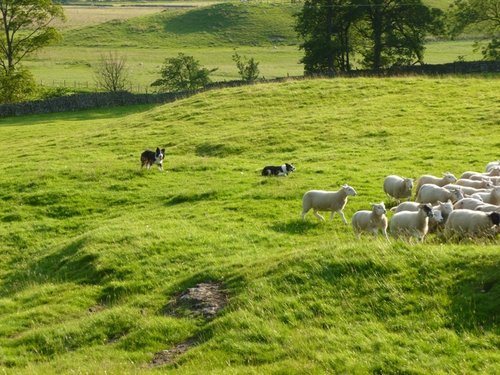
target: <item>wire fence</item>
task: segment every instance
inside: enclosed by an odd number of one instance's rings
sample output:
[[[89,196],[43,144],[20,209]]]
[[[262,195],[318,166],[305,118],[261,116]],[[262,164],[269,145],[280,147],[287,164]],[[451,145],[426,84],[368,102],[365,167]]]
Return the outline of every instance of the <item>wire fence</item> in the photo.
[[[50,89],[53,88],[64,88],[69,90],[72,89],[76,91],[107,91],[103,86],[93,81],[85,81],[63,80],[41,80],[37,83],[42,87]],[[136,84],[129,84],[123,90],[134,93],[146,93],[146,94],[154,92],[150,85]]]

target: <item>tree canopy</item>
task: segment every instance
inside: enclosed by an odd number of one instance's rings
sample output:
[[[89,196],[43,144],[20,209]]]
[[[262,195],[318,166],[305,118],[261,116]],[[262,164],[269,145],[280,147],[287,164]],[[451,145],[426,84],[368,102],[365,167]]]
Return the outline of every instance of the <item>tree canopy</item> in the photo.
[[[0,0],[0,15],[2,23],[0,30],[0,66],[7,75],[13,70],[25,56],[47,45],[58,38],[59,34],[55,28],[49,25],[55,18],[64,19],[63,8],[59,5],[50,0]]]

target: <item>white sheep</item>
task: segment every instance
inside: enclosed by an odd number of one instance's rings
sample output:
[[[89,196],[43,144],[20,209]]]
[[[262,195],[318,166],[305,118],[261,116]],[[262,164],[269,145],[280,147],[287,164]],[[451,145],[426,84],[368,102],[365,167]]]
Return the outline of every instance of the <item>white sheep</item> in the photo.
[[[487,192],[479,192],[472,195],[473,198],[477,198],[481,199],[484,203],[487,203],[495,205],[500,205],[500,186],[496,186],[491,190]]]
[[[387,240],[388,239],[387,232],[388,221],[386,215],[387,211],[383,202],[379,204],[372,204],[372,211],[364,210],[358,211],[353,215],[352,220],[352,227],[359,240],[361,232],[368,232],[372,233],[376,237],[380,229]]]
[[[463,173],[461,177],[462,178],[469,178],[472,176],[480,176],[487,177],[500,176],[500,166],[495,166],[491,168],[490,167],[489,171],[483,173],[472,171],[468,171]]]
[[[478,211],[464,209],[462,210],[456,210],[451,213],[445,226],[445,232],[444,230],[445,237],[449,238],[454,235],[461,237],[489,236],[494,235],[497,230],[492,227],[500,225],[500,213],[494,212],[489,213]]]
[[[332,220],[335,212],[337,212],[341,217],[345,225],[348,224],[342,211],[347,202],[347,197],[357,195],[356,191],[351,186],[344,184],[339,191],[334,191],[312,190],[308,191],[304,194],[302,202],[303,205],[302,216],[303,221],[307,213],[312,207],[313,213],[320,221],[324,221],[324,217],[319,214],[318,211],[331,211],[330,220]]]
[[[395,198],[399,202],[401,198],[405,198],[410,199],[413,186],[413,179],[409,178],[406,178],[394,175],[390,175],[385,177],[383,185],[384,192],[389,196]]]
[[[476,188],[477,189],[488,189],[493,188],[493,184],[490,180],[483,177],[481,180],[463,179],[462,178],[458,180],[457,180],[455,184],[460,186]]]
[[[485,169],[485,172],[489,172],[492,169],[496,167],[500,167],[500,160],[496,160],[488,163]]]
[[[441,187],[448,184],[453,183],[455,183],[457,180],[455,176],[449,172],[443,173],[443,177],[439,178],[431,175],[423,175],[418,178],[415,191],[415,194],[418,194],[418,192],[422,186],[422,185],[427,184],[433,184]]]
[[[447,190],[446,188],[442,187],[432,184],[423,184],[417,194],[416,201],[420,203],[428,203],[435,204],[439,201],[444,202],[450,200],[453,202],[459,201],[457,200],[464,198],[462,190],[459,188]]]
[[[407,211],[397,212],[392,218],[390,222],[390,233],[397,238],[402,235],[407,236],[415,236],[418,240],[423,241],[428,231],[428,224],[429,218],[433,216],[432,207],[428,204],[420,204],[418,212]]]
[[[450,200],[446,202],[438,202],[438,205],[432,207],[433,216],[429,220],[429,232],[433,232],[441,225],[445,223],[449,215],[453,210],[453,206]],[[420,203],[414,202],[404,202],[395,207],[391,208],[391,211],[396,213],[404,211],[418,212]]]
[[[485,203],[480,199],[473,198],[467,197],[469,198],[465,198],[461,199],[454,203],[453,207],[455,210],[460,209],[468,209],[473,210],[478,206],[482,205]]]
[[[475,210],[485,212],[500,212],[500,205],[484,204],[483,204],[476,207]]]
[[[490,191],[490,189],[479,189],[471,187],[464,186],[453,184],[448,184],[443,187],[443,188],[448,190],[449,191],[460,189],[464,195],[465,194],[471,196],[472,194],[486,192]]]

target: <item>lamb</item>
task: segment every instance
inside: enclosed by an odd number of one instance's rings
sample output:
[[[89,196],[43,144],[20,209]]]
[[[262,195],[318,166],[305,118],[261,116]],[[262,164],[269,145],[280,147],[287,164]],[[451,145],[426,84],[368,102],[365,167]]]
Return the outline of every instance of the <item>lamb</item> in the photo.
[[[476,188],[477,189],[489,189],[494,187],[493,183],[487,179],[484,178],[480,180],[464,179],[460,178],[462,179],[457,180],[455,184],[460,186]]]
[[[487,172],[482,173],[478,172],[470,171],[464,172],[461,177],[462,178],[469,178],[472,176],[480,176],[487,177],[500,176],[500,167],[498,166],[494,166]]]
[[[411,197],[411,193],[413,186],[413,179],[409,178],[406,178],[394,175],[389,175],[384,180],[383,187],[384,191],[387,195],[396,199],[399,203],[401,198],[405,198],[409,199]]]
[[[319,220],[324,221],[324,217],[319,214],[318,211],[331,211],[330,220],[332,220],[335,212],[337,212],[341,217],[345,225],[348,224],[342,211],[347,202],[347,197],[357,195],[356,191],[350,185],[344,184],[339,191],[334,191],[312,190],[308,191],[304,194],[302,202],[303,206],[302,215],[302,219],[305,220],[305,216],[310,209],[313,208],[313,213]]]
[[[463,192],[462,193],[470,196],[473,194],[483,192],[487,192],[490,190],[488,189],[478,189],[471,187],[464,186],[453,184],[449,184],[442,187],[450,191],[458,189],[459,189]]]
[[[433,184],[441,187],[451,183],[455,183],[457,180],[455,176],[449,172],[445,172],[447,173],[444,173],[442,178],[440,178],[430,175],[426,175],[420,176],[418,180],[416,185],[415,194],[419,194],[418,193],[423,184]]]
[[[424,238],[428,231],[428,224],[429,218],[433,216],[432,207],[428,204],[420,204],[418,212],[404,211],[395,214],[390,221],[390,233],[397,238],[402,235],[414,235],[419,241],[423,242]]]
[[[500,167],[500,160],[496,160],[488,163],[485,169],[485,172],[489,172],[492,169],[496,167]]]
[[[437,227],[445,223],[449,215],[453,210],[453,206],[450,200],[446,202],[438,202],[438,205],[432,207],[433,217],[429,219],[429,232],[436,231]],[[415,212],[419,210],[420,203],[414,202],[404,202],[399,205],[395,207],[391,208],[391,211],[396,213],[404,211],[410,211]]]
[[[500,205],[500,186],[496,186],[491,190],[487,192],[479,192],[472,195],[473,198],[477,198],[482,199],[483,202],[495,205]]]
[[[439,201],[444,202],[450,200],[453,202],[459,201],[457,200],[464,198],[462,190],[460,188],[447,190],[443,187],[438,186],[431,184],[425,184],[421,186],[416,198],[416,201],[420,203],[428,203],[435,204]]]
[[[449,238],[454,235],[461,237],[468,236],[474,237],[481,236],[489,236],[494,235],[497,230],[492,227],[500,225],[500,213],[494,212],[489,213],[478,211],[464,209],[454,211],[451,213],[445,226],[445,237]]]
[[[477,207],[484,204],[484,202],[480,199],[472,198],[468,197],[470,198],[465,198],[461,199],[454,204],[453,207],[455,210],[460,209],[468,209],[473,210]]]
[[[386,215],[387,211],[383,202],[379,204],[372,204],[372,211],[364,210],[358,211],[353,215],[352,220],[352,226],[354,231],[359,239],[362,232],[371,232],[376,237],[380,228],[386,239],[388,239],[387,232],[388,221]]]
[[[484,204],[480,205],[475,208],[476,211],[489,212],[500,212],[500,205]]]

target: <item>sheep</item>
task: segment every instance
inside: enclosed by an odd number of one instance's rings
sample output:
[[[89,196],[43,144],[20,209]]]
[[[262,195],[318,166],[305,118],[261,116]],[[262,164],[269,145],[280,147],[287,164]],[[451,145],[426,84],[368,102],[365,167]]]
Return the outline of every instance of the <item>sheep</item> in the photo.
[[[413,186],[413,179],[409,178],[406,178],[394,175],[390,175],[385,177],[383,185],[384,192],[390,197],[395,198],[399,203],[401,198],[405,198],[409,199],[411,197],[411,193]]]
[[[415,192],[416,196],[418,193],[423,184],[433,184],[441,187],[448,184],[453,183],[455,183],[457,180],[455,176],[449,172],[445,172],[447,173],[444,173],[442,178],[440,178],[430,175],[424,175],[419,177],[417,181]]]
[[[470,196],[473,194],[478,193],[487,192],[490,190],[488,189],[478,189],[471,187],[464,186],[453,184],[449,184],[442,187],[445,189],[449,191],[459,189],[463,192],[462,193],[467,195]]]
[[[470,198],[465,198],[461,199],[454,204],[453,207],[455,210],[460,209],[469,209],[474,210],[477,206],[484,205],[484,202],[480,199],[472,198],[468,197]]]
[[[341,217],[345,225],[348,224],[342,211],[347,202],[347,197],[357,195],[356,191],[350,185],[344,184],[339,191],[334,191],[312,190],[308,191],[304,194],[302,202],[303,206],[302,215],[302,219],[305,220],[305,216],[312,207],[313,213],[319,220],[324,221],[324,217],[319,214],[318,211],[331,211],[330,220],[332,220],[335,212],[337,212]]]
[[[353,216],[351,221],[353,229],[359,240],[361,232],[371,232],[376,237],[380,228],[386,239],[388,239],[387,231],[388,221],[386,215],[387,211],[383,202],[379,204],[372,204],[372,211],[366,210],[357,211]]]
[[[484,204],[477,206],[474,210],[478,211],[487,212],[500,212],[500,205]]]
[[[445,223],[449,215],[453,210],[453,206],[450,200],[446,202],[438,202],[438,205],[432,207],[433,217],[429,219],[429,232],[432,232],[436,230],[438,226]],[[395,207],[391,208],[391,211],[396,213],[404,211],[410,211],[415,212],[419,210],[420,203],[414,202],[404,202],[399,205]]]
[[[496,167],[500,167],[500,160],[496,160],[488,163],[485,169],[485,172],[489,172],[492,169]]]
[[[423,242],[424,238],[428,231],[428,224],[429,218],[433,216],[432,207],[428,204],[420,204],[418,212],[404,211],[395,214],[390,221],[390,233],[397,238],[401,235],[414,235],[419,241]]]
[[[453,202],[459,201],[457,200],[464,198],[462,190],[460,188],[448,190],[443,187],[438,186],[431,184],[425,184],[421,186],[416,198],[416,201],[420,203],[428,203],[435,204],[439,201],[443,202],[450,200]]]
[[[494,166],[487,172],[482,173],[478,172],[470,171],[464,172],[461,177],[462,178],[469,178],[472,176],[478,176],[489,177],[500,176],[500,167],[498,166]]]
[[[458,235],[459,237],[470,236],[472,237],[494,235],[496,231],[493,227],[500,225],[500,213],[496,212],[487,213],[478,211],[464,209],[454,211],[451,213],[445,226],[445,237],[449,238],[454,235]]]
[[[484,178],[480,180],[462,179],[457,180],[455,184],[460,186],[476,188],[477,189],[489,189],[494,187],[493,183],[487,179]]]
[[[491,190],[487,192],[479,192],[472,195],[473,198],[480,198],[485,203],[493,204],[494,205],[500,205],[500,186],[496,186]]]

